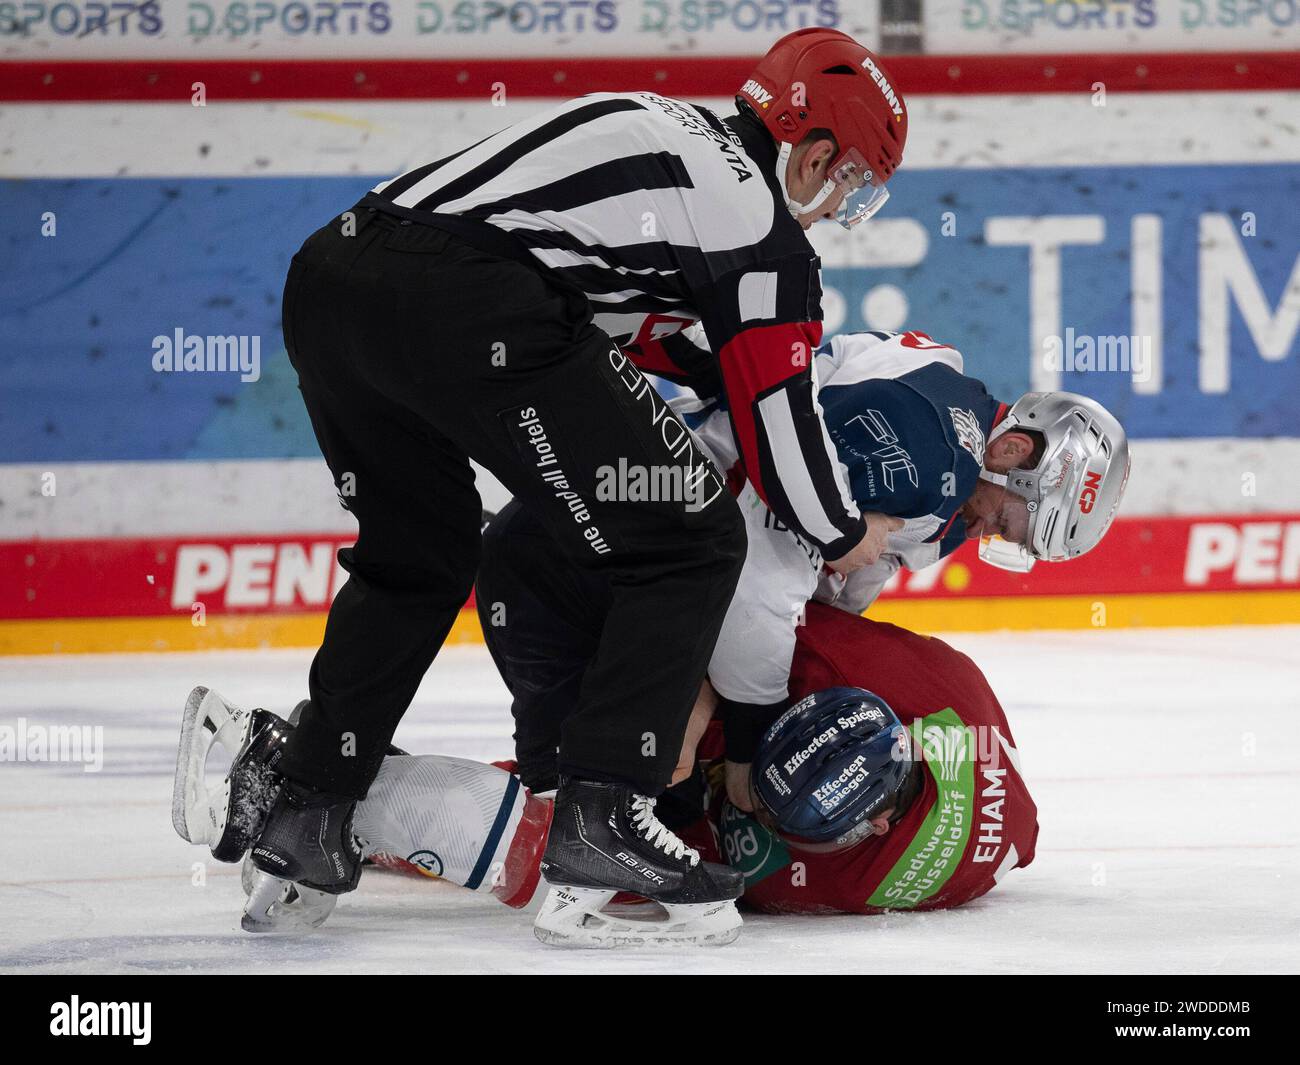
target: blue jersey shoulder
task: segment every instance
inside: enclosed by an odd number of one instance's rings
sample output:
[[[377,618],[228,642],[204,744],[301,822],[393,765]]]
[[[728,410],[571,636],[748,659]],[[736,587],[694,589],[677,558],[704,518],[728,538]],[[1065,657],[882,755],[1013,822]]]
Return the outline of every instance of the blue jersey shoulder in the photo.
[[[1000,406],[981,382],[937,361],[894,379],[870,379],[841,386],[826,384],[819,393],[829,434],[849,472],[854,499],[861,508],[907,518],[933,515],[947,523],[974,490],[983,459],[984,448]]]

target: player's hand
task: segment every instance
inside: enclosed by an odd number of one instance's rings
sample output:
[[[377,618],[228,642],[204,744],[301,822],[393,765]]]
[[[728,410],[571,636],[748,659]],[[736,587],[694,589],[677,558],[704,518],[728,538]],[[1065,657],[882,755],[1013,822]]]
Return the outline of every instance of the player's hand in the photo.
[[[753,812],[754,806],[751,791],[751,777],[752,763],[737,763],[726,760],[724,768],[724,778],[729,801],[736,807],[745,812]]]
[[[827,561],[826,565],[835,572],[845,576],[860,569],[874,564],[887,547],[888,534],[902,528],[905,522],[899,518],[875,512],[866,512],[862,516],[866,529],[866,533],[862,540],[847,554],[833,561]]]
[[[695,770],[697,746],[712,719],[718,703],[718,696],[706,679],[702,684],[688,721],[678,762],[671,779],[671,784],[675,785],[689,778]]]

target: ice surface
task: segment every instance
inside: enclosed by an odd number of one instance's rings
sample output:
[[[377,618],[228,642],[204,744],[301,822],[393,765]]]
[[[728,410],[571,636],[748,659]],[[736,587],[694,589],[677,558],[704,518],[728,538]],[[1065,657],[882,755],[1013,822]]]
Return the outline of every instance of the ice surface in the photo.
[[[170,793],[179,714],[191,686],[206,683],[234,700],[286,712],[305,692],[307,651],[0,659],[0,725],[103,725],[106,758],[98,774],[67,763],[0,765],[0,972],[581,972],[585,971],[792,972],[879,971],[881,966],[927,972],[1294,972],[1300,970],[1300,924],[1296,903],[1300,850],[1300,626],[1260,628],[961,635],[950,639],[983,666],[1006,708],[1040,812],[1038,859],[985,897],[954,912],[876,917],[748,917],[740,941],[728,948],[616,952],[559,951],[533,939],[530,916],[450,885],[371,871],[317,934],[297,939],[256,939],[237,929],[241,897],[237,867],[218,865],[176,837],[170,824]],[[505,694],[483,648],[457,646],[440,655],[396,739],[407,749],[489,759],[509,755],[511,730]]]

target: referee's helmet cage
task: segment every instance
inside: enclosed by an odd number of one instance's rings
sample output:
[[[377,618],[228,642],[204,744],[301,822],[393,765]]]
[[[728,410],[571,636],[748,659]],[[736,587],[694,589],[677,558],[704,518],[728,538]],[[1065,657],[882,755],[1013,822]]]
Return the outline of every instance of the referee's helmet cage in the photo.
[[[901,163],[908,125],[906,102],[877,56],[842,32],[826,28],[804,28],[780,38],[757,65],[736,96],[737,104],[752,109],[779,145],[777,177],[793,214],[811,213],[838,188],[846,194],[836,219],[847,228],[875,214],[889,197],[885,185]],[[813,201],[804,205],[792,200],[786,187],[785,170],[790,153],[808,134],[820,129],[830,130],[839,148],[831,163],[828,180]]]
[[[870,821],[897,803],[904,790],[913,761],[912,738],[890,706],[880,697],[861,688],[839,687],[816,691],[795,704],[768,729],[761,739],[752,768],[753,791],[783,836],[792,846],[831,852],[849,847],[874,832]]]

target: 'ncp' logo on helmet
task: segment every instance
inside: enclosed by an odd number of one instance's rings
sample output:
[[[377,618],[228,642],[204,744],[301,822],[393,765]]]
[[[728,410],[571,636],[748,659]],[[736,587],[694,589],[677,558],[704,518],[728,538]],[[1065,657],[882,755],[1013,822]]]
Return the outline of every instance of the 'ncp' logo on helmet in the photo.
[[[1097,492],[1101,485],[1101,473],[1089,471],[1085,475],[1084,486],[1079,497],[1079,510],[1084,513],[1090,513],[1096,501]]]

